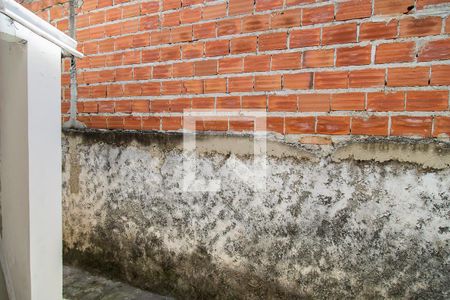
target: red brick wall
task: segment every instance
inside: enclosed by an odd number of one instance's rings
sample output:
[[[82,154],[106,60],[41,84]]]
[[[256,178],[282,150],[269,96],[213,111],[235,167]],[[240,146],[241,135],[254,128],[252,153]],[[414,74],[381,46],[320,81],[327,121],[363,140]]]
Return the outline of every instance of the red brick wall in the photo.
[[[450,76],[450,0],[361,0],[339,1],[289,0],[235,0],[219,1],[197,0],[133,1],[119,0],[85,0],[76,17],[77,39],[86,57],[77,61],[78,101],[78,119],[93,128],[160,130],[180,130],[183,109],[205,108],[215,110],[240,109],[267,109],[269,131],[287,135],[296,134],[305,142],[322,142],[315,136],[347,135],[408,136],[435,137],[450,134],[449,92]],[[59,3],[55,0],[31,2],[28,7],[63,30],[67,30],[68,3]],[[253,130],[253,121],[230,119],[226,121],[205,121],[198,129],[237,132]],[[62,112],[67,119],[70,97],[67,61],[63,81]]]

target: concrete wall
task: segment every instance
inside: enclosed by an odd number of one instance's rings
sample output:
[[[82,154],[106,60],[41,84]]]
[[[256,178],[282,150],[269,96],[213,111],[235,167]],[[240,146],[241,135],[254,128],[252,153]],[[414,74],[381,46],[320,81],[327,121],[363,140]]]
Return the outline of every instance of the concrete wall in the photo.
[[[450,297],[449,257],[450,221],[450,148],[449,144],[417,140],[354,140],[321,147],[315,145],[308,148],[272,141],[268,143],[267,191],[255,191],[240,179],[242,164],[251,169],[252,155],[252,138],[231,136],[199,136],[197,142],[197,178],[221,178],[221,189],[217,192],[183,192],[182,136],[169,134],[117,132],[68,131],[63,136],[63,180],[64,246],[65,262],[94,269],[152,291],[185,299],[240,298],[251,299],[340,298],[357,297],[361,298],[384,297],[442,299]]]

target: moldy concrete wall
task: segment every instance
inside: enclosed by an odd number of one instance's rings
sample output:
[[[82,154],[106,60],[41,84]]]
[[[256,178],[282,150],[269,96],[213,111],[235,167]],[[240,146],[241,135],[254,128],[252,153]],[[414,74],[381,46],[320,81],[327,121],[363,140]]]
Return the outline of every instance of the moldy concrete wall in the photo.
[[[380,297],[442,299],[450,297],[449,255],[450,223],[450,145],[435,141],[392,139],[380,141],[376,139],[356,140],[323,146],[302,146],[272,141],[268,143],[267,191],[257,192],[240,180],[235,171],[240,162],[250,168],[252,160],[252,137],[198,135],[197,144],[197,177],[222,179],[221,189],[217,193],[183,192],[182,136],[177,134],[89,131],[66,131],[63,137],[63,178],[64,244],[65,262],[102,272],[148,290],[183,299],[221,299],[376,298]]]

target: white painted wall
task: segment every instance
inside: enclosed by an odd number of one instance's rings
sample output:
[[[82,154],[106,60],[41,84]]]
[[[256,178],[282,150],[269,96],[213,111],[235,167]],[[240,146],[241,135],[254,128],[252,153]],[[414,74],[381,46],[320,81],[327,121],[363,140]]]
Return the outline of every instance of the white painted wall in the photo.
[[[59,47],[17,23],[11,24],[10,19],[0,13],[0,119],[1,191],[3,232],[0,244],[0,256],[10,299],[25,300],[31,299],[42,300],[62,299],[62,223],[61,200],[61,166],[60,91],[61,51]]]

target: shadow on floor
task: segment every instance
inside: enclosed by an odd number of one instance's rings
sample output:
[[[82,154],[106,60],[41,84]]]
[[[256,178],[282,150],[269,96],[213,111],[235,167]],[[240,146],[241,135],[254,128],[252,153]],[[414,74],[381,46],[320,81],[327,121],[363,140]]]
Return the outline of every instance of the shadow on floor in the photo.
[[[144,291],[120,282],[110,280],[87,272],[74,267],[64,266],[64,299],[71,300],[151,300],[171,300],[172,298],[165,297]]]

